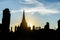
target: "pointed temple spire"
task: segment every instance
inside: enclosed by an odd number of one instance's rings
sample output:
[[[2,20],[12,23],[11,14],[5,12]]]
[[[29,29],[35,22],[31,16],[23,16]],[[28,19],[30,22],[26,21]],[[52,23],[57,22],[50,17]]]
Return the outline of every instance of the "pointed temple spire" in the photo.
[[[20,26],[20,30],[23,31],[25,31],[27,28],[27,23],[25,19],[25,13],[23,9],[23,14],[22,21]]]
[[[25,20],[25,13],[23,9],[23,20]]]

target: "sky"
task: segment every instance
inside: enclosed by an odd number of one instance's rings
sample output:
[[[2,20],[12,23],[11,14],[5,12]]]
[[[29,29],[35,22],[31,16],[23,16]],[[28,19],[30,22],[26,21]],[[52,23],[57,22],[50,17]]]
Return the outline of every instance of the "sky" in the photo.
[[[10,27],[13,27],[13,31],[16,24],[16,26],[20,25],[22,19],[23,11],[24,10],[25,10],[25,14],[27,23],[29,23],[29,22],[33,25],[34,25],[38,27],[39,26],[43,28],[44,26],[45,24],[46,26],[46,22],[49,22],[51,30],[52,29],[57,29],[58,25],[57,22],[60,18],[60,0],[0,0],[0,23],[2,23],[2,19],[3,11],[5,8],[9,8],[10,9],[11,17]]]

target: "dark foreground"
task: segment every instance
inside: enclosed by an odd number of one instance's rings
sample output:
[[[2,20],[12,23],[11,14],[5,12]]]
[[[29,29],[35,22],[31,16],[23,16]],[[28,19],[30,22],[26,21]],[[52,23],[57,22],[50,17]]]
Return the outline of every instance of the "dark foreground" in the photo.
[[[59,32],[54,30],[47,30],[49,31],[45,30],[38,30],[40,31],[34,30],[36,31],[24,32],[16,32],[4,33],[1,32],[0,35],[0,40],[44,40],[42,39],[47,40],[53,40],[51,39],[56,40],[60,39],[59,36],[60,38]]]

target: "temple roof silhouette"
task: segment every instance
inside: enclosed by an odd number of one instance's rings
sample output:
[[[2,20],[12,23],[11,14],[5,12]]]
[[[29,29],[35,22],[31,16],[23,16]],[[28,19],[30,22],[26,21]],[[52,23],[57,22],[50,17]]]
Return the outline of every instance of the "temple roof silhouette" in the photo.
[[[28,30],[27,23],[25,17],[25,13],[23,9],[23,14],[22,21],[20,25],[20,31],[27,31]]]

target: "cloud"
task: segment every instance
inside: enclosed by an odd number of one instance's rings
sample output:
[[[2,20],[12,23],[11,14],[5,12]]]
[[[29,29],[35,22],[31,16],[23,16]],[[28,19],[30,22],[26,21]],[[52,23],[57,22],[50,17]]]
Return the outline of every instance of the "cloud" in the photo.
[[[56,13],[60,13],[60,11],[52,9],[48,9],[44,8],[36,7],[37,8],[25,9],[26,13],[27,12],[33,13],[38,12],[41,14],[49,14],[50,13],[55,14]]]
[[[24,4],[32,4],[36,1],[34,0],[20,0],[19,3]]]
[[[56,14],[56,13],[60,13],[60,10],[58,10],[58,7],[55,7],[55,4],[56,4],[56,6],[59,5],[60,3],[57,2],[57,3],[53,3],[53,4],[51,2],[50,7],[48,6],[49,8],[47,8],[47,6],[46,7],[44,3],[42,3],[36,0],[21,0],[21,1],[19,1],[19,3],[26,5],[26,4],[32,4],[36,6],[31,8],[31,7],[25,7],[17,10],[11,10],[11,13],[22,12],[24,9],[26,13],[31,13],[31,14],[34,14],[36,12],[40,13],[40,14]],[[54,7],[54,8],[53,7]],[[55,9],[56,8],[56,9]]]
[[[21,12],[23,10],[11,10],[11,13]]]
[[[49,9],[37,7],[33,8],[23,8],[19,10],[17,10],[13,11],[15,10],[10,11],[14,13],[15,12],[22,12],[24,9],[26,13],[28,13],[35,14],[33,13],[38,12],[41,14],[53,14],[60,13],[60,11],[59,10]]]
[[[48,5],[46,6],[46,8],[50,8],[50,9],[57,9],[57,10],[60,10],[60,2],[55,2],[55,3],[48,3]],[[48,6],[49,5],[49,6]]]
[[[1,24],[1,20],[0,22]]]
[[[60,0],[37,0],[40,1],[51,2],[59,2]]]
[[[27,13],[35,14],[33,13],[37,12],[41,14],[53,14],[60,13],[60,10],[56,9],[48,8],[47,9],[45,5],[44,7],[44,4],[40,2],[39,2],[36,0],[31,1],[33,0],[24,0],[23,4],[35,4],[37,6],[32,8],[30,7],[25,7],[18,10],[14,10],[11,12],[22,12],[20,11],[25,10],[26,14]],[[53,6],[55,5],[54,3]]]

